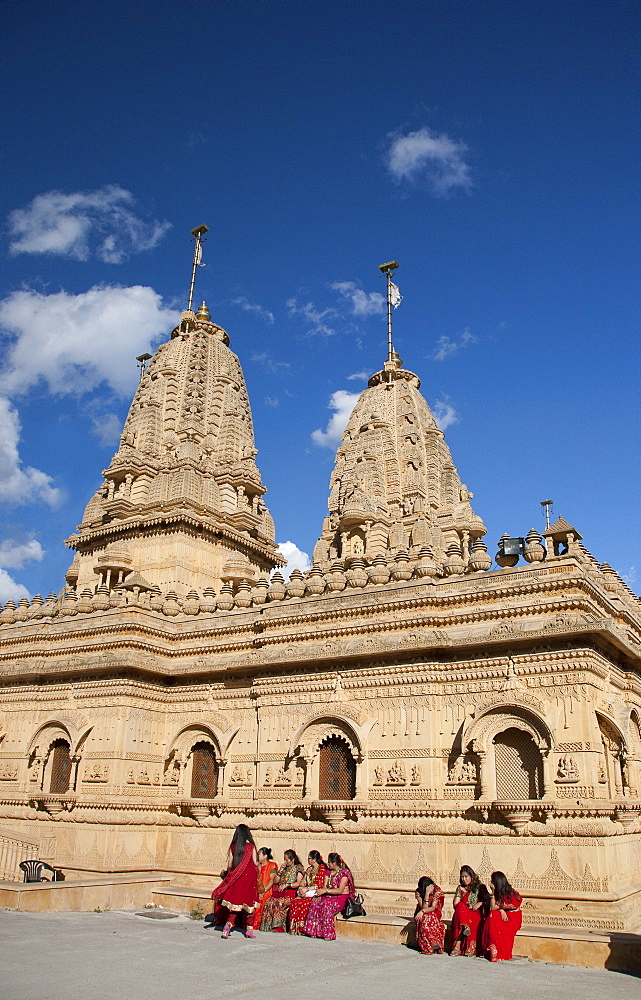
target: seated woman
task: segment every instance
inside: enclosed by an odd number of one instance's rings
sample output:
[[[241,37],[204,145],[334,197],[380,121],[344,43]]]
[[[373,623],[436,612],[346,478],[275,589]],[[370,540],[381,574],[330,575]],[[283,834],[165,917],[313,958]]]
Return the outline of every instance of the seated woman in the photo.
[[[482,936],[482,947],[484,955],[491,962],[511,959],[515,937],[522,924],[522,916],[521,909],[522,897],[509,883],[505,874],[496,870],[491,876],[490,908],[483,927]]]
[[[329,873],[319,852],[313,850],[309,852],[308,861],[309,866],[306,870],[296,898],[292,900],[289,910],[289,933],[297,935],[302,934],[304,926],[312,899],[317,895],[318,891],[326,889]]]
[[[451,956],[478,956],[482,955],[481,944],[481,928],[484,912],[484,905],[489,904],[489,895],[485,886],[470,866],[465,865],[460,868],[459,884],[454,895],[454,911],[451,928],[452,932],[452,945]]]
[[[422,876],[419,880],[415,895],[417,902],[415,915],[417,944],[420,952],[424,954],[442,953],[444,949],[445,926],[441,918],[444,901],[444,892],[427,876]]]
[[[251,924],[252,928],[260,928],[264,905],[272,895],[274,879],[278,870],[277,864],[272,860],[273,856],[270,848],[264,847],[258,851],[258,879],[257,883],[258,891],[258,906],[252,917]]]
[[[291,849],[284,852],[284,862],[274,879],[274,885],[271,896],[265,904],[261,921],[260,930],[285,933],[289,908],[293,898],[295,898],[303,877],[303,868],[295,851]]]
[[[352,873],[338,853],[328,853],[328,867],[331,873],[325,888],[317,889],[316,897],[311,899],[308,914],[303,929],[303,933],[308,936],[330,940],[335,940],[336,936],[335,927],[335,917],[344,907],[348,899],[355,897],[355,889]]]

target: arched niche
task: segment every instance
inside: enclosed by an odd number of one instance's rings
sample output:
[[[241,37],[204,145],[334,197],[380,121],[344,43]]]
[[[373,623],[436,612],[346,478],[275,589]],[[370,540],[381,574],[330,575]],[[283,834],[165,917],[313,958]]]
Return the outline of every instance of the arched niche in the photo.
[[[213,724],[195,723],[182,728],[170,745],[165,762],[163,784],[174,788],[179,796],[192,799],[221,797],[224,791],[224,772],[228,747],[238,731],[238,727],[223,732]]]
[[[549,795],[553,786],[549,771],[550,761],[549,754],[553,744],[552,734],[544,718],[532,708],[513,704],[503,704],[490,707],[472,722],[465,735],[465,745],[469,751],[477,755],[480,762],[480,798],[501,801],[541,799]]]
[[[38,728],[31,741],[27,752],[29,784],[32,789],[57,794],[65,794],[74,790],[77,782],[77,767],[81,750],[78,746],[79,741],[77,731],[69,724],[60,720],[49,720]],[[85,739],[91,729],[89,726],[84,733]]]
[[[596,716],[601,743],[602,753],[598,762],[598,782],[606,788],[608,798],[621,798],[628,789],[627,774],[628,747],[625,736],[614,720],[602,712],[597,712]]]
[[[309,799],[323,799],[330,788],[330,768],[338,766],[339,770],[333,776],[339,778],[338,792],[330,794],[330,801],[336,793],[336,801],[347,801],[341,797],[349,790],[349,798],[353,799],[358,796],[362,782],[362,767],[364,758],[362,744],[362,734],[353,722],[344,718],[329,716],[319,716],[304,724],[291,742],[290,758],[300,757],[305,766],[305,781],[304,798]]]

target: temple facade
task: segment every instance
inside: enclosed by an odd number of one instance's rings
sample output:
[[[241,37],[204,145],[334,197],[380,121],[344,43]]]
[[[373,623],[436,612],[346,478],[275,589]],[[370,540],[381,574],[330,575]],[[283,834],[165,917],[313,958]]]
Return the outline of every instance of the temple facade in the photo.
[[[345,430],[331,479],[328,515],[320,527],[311,570],[285,579],[256,458],[249,402],[240,363],[205,305],[187,313],[143,373],[118,448],[69,545],[75,553],[61,593],[6,604],[0,615],[0,878],[12,879],[20,843],[75,876],[151,871],[167,873],[180,884],[204,885],[222,867],[232,828],[245,821],[273,851],[338,850],[348,862],[372,912],[413,913],[413,883],[424,873],[452,891],[463,862],[484,875],[501,868],[526,898],[524,919],[527,926],[600,931],[639,931],[641,921],[641,604],[616,573],[591,555],[578,530],[561,517],[541,534],[532,529],[515,552],[501,540],[493,570],[483,525],[420,389],[419,380],[394,353],[368,382]]]

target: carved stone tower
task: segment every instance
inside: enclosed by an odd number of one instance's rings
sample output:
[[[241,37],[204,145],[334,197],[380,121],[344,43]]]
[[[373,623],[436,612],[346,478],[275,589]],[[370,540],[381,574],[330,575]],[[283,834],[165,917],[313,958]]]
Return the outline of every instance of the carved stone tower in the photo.
[[[372,376],[354,408],[337,453],[335,468],[330,481],[329,513],[314,552],[314,562],[325,571],[334,560],[349,561],[359,558],[371,563],[377,556],[389,561],[422,562],[426,567],[425,576],[449,575],[453,571],[488,569],[491,561],[481,540],[486,532],[483,522],[472,510],[469,501],[472,496],[460,480],[444,437],[420,391],[420,378],[402,367],[402,360],[393,352],[383,369]]]
[[[204,301],[197,313],[186,310],[168,342],[160,346],[143,375],[129,411],[118,450],[103,475],[105,480],[87,505],[82,522],[66,544],[77,551],[66,581],[79,592],[84,588],[124,586],[173,588],[179,596],[228,583],[234,587],[244,578],[251,583],[284,562],[275,548],[273,520],[262,499],[265,492],[257,466],[250,406],[240,362],[229,348],[229,335],[212,320]]]

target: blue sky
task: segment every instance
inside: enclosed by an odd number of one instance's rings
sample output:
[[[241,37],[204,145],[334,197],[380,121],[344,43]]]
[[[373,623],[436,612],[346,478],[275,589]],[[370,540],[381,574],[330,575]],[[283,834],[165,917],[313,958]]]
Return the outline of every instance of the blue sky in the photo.
[[[0,599],[60,589],[71,554],[61,542],[74,529],[112,454],[137,378],[135,356],[166,338],[187,297],[192,249],[189,230],[203,221],[211,227],[196,285],[241,358],[252,403],[259,462],[279,540],[311,553],[324,514],[337,437],[353,399],[385,358],[384,283],[376,265],[396,257],[403,301],[395,314],[395,346],[442,422],[455,462],[487,527],[490,552],[504,530],[517,536],[544,525],[539,501],[550,498],[598,558],[610,562],[638,591],[641,574],[639,547],[638,55],[641,35],[638,3],[621,0],[399,0],[189,2],[33,3],[7,5],[2,72],[5,101],[0,308]]]

